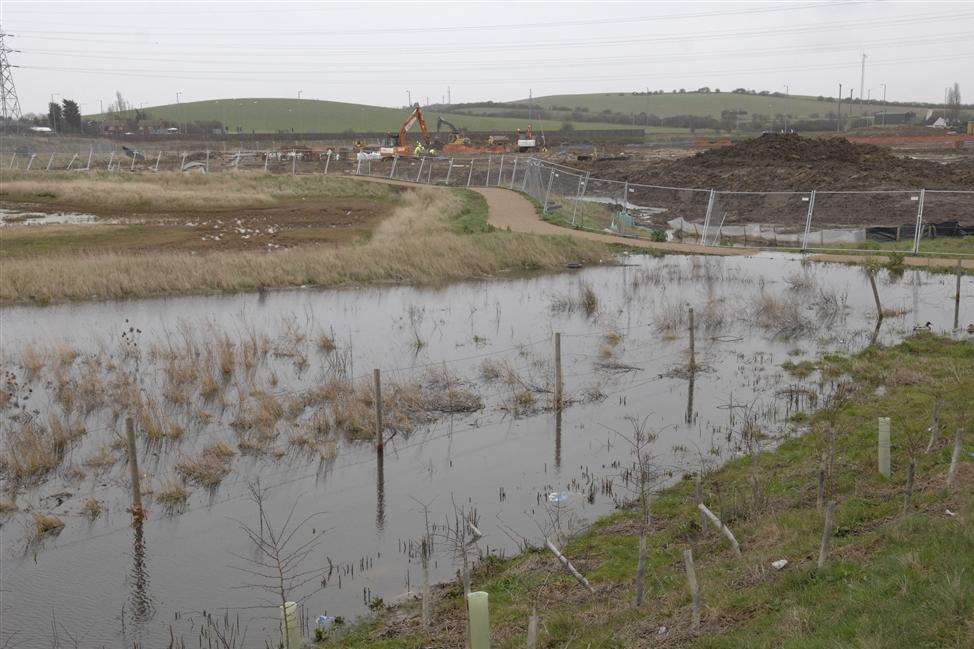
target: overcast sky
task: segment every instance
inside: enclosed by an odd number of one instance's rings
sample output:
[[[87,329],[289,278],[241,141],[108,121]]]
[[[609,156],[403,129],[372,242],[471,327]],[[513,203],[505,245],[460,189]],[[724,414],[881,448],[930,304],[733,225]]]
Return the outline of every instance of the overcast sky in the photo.
[[[5,0],[0,5],[0,24],[7,37],[15,81],[24,112],[44,112],[52,95],[77,99],[88,114],[108,105],[117,89],[133,104],[155,105],[180,101],[240,97],[302,97],[395,106],[406,105],[408,89],[414,101],[442,101],[450,86],[453,102],[518,99],[549,94],[711,87],[728,90],[741,87],[814,95],[835,95],[840,82],[859,93],[861,54],[866,53],[865,94],[881,98],[885,82],[889,100],[943,101],[944,87],[958,80],[967,103],[974,97],[974,74],[974,2],[646,2],[468,3],[457,1],[440,3],[128,2],[57,2]]]

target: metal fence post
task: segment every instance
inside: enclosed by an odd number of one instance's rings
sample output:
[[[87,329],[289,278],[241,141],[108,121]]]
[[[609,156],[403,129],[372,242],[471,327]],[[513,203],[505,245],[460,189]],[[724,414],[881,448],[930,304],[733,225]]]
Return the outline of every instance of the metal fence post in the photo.
[[[361,175],[361,165],[362,159],[358,157],[357,164],[355,175]]]
[[[526,192],[526,187],[530,170],[534,163],[533,159],[529,159],[530,166],[524,171],[524,175],[522,183],[522,187],[521,189],[522,193]]]
[[[73,164],[77,158],[78,157],[77,153],[73,154],[73,155],[66,168],[66,170],[70,170],[73,166]]]
[[[184,150],[181,158],[180,167],[180,171],[183,171],[185,167],[185,162],[187,154]]]
[[[27,165],[25,171],[29,171],[36,156],[36,154],[31,154]]]
[[[488,164],[485,182],[484,185],[485,187],[489,186],[490,175],[492,164],[492,156],[488,155]]]
[[[802,243],[801,250],[804,251],[807,249],[807,243],[810,231],[810,227],[813,216],[816,195],[816,191],[812,190],[808,198],[809,204],[807,210],[806,221]]]
[[[12,154],[8,168],[9,169],[13,169],[14,162],[17,154],[16,151]]]
[[[419,170],[417,174],[416,180],[415,182],[419,183],[421,179],[421,175],[425,165],[425,157],[421,157],[421,165]]]
[[[51,155],[45,171],[50,171],[56,152],[55,152],[51,154]]]
[[[468,177],[466,185],[468,187],[470,187],[475,159],[471,158],[469,161],[469,166]]]
[[[332,152],[328,151],[326,158],[326,163],[324,171],[324,174],[327,175],[332,154]]]
[[[114,149],[111,153],[109,161],[107,166],[107,170],[110,172],[112,168],[113,161],[114,161],[115,152]]]
[[[710,191],[703,229],[701,240],[704,245],[705,243],[711,219],[712,212],[716,197],[716,191],[712,188]]]
[[[210,153],[208,149],[207,148],[206,153],[205,164],[204,169],[206,173],[209,173],[209,167]],[[134,165],[134,161],[135,159],[133,155],[133,157],[133,167]]]
[[[93,154],[93,147],[90,147],[89,154],[89,155],[86,166],[85,171],[90,171]]]
[[[449,161],[448,172],[447,172],[445,184],[449,187],[450,177],[452,172],[452,168],[454,163],[454,159],[452,157]]]
[[[160,163],[162,151],[160,150],[157,154],[157,159],[154,166],[154,171],[158,173],[159,167],[159,163]]]
[[[576,225],[576,218],[578,206],[581,196],[584,179],[581,175],[578,180],[573,208],[572,218],[571,225],[574,226]]]
[[[919,194],[917,215],[916,220],[914,238],[913,253],[918,255],[923,224],[923,216],[925,193],[925,189],[921,189]]]
[[[270,153],[265,151],[264,154],[265,158],[264,162],[264,166],[263,170],[265,174],[268,172],[269,154]]]
[[[513,166],[511,179],[510,184],[510,189],[514,190],[513,189],[517,170],[518,158],[519,157],[515,156]]]
[[[296,173],[296,154],[294,150],[292,150],[292,175],[293,177]]]
[[[435,158],[431,159],[430,164],[428,167],[426,184],[431,184],[431,178],[432,170],[435,160]]]
[[[393,161],[389,175],[389,179],[395,178],[394,177],[398,159],[399,155],[395,155],[394,157],[393,155]]]
[[[505,157],[503,154],[501,157],[497,180],[496,186],[500,186],[503,172]]]
[[[553,167],[549,171],[549,179],[546,190],[543,208],[543,214],[548,214],[548,205],[550,194],[551,189],[555,173]]]
[[[130,166],[130,171],[134,171],[134,168],[137,157],[137,153],[133,152],[131,165]],[[207,163],[207,168],[208,166],[208,161]]]

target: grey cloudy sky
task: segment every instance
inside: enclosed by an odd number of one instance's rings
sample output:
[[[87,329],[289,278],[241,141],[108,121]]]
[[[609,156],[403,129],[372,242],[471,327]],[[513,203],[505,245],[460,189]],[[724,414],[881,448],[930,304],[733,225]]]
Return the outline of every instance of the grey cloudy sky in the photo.
[[[970,79],[974,55],[974,3],[968,2],[639,2],[478,3],[172,2],[57,2],[5,0],[0,4],[0,25],[8,33],[15,80],[24,112],[44,112],[51,95],[78,99],[84,112],[96,112],[120,90],[132,103],[151,105],[200,99],[250,97],[302,97],[395,106],[406,105],[408,89],[414,100],[441,101],[450,86],[453,101],[508,100],[551,94],[711,86],[728,90],[739,87],[815,95],[834,95],[840,82],[859,91],[861,53],[867,54],[865,87],[878,98],[885,82],[890,100],[942,101],[945,86]]]

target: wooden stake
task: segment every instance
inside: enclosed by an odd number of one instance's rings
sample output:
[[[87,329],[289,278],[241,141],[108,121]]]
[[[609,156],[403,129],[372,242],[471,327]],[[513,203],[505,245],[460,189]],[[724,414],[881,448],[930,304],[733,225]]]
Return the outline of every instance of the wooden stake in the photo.
[[[555,409],[560,409],[562,405],[563,384],[562,379],[561,352],[561,335],[559,331],[554,334],[555,375],[555,382],[554,405]]]
[[[692,600],[692,632],[697,635],[700,631],[701,611],[701,592],[699,583],[696,576],[694,562],[691,549],[687,548],[682,551],[684,560],[686,573]]]
[[[957,428],[955,434],[954,447],[947,477],[946,485],[948,489],[952,488],[956,473],[962,448],[962,444],[961,440],[962,432],[962,428]]]
[[[431,622],[431,599],[429,569],[429,544],[428,540],[425,536],[421,543],[422,590],[421,592],[422,602],[421,616],[423,628],[429,630]]]
[[[642,604],[644,593],[644,587],[646,567],[646,562],[647,546],[645,529],[643,530],[639,539],[639,547],[637,563],[637,571],[635,581],[635,606],[638,608]]]
[[[875,304],[876,305],[878,321],[882,321],[883,317],[883,310],[881,304],[880,298],[875,280],[875,275],[874,271],[869,271],[868,276],[874,298]]]
[[[132,498],[131,512],[134,518],[138,520],[142,519],[144,514],[141,497],[140,480],[140,475],[138,466],[136,442],[134,424],[132,417],[126,417],[126,431],[129,463],[131,480]]]
[[[527,634],[526,649],[536,649],[537,644],[538,628],[539,619],[535,609],[533,609],[530,617],[529,617]]]
[[[376,424],[376,450],[381,452],[384,447],[383,432],[382,409],[381,380],[380,370],[377,367],[374,371],[374,396]]]
[[[701,476],[698,474],[695,480],[695,500],[698,507],[703,503],[702,480]],[[705,535],[707,531],[707,518],[701,509],[700,512],[700,521],[701,533]]]
[[[956,279],[955,300],[954,323],[954,328],[956,331],[959,327],[959,309],[961,293],[961,285],[962,263],[961,259],[958,259],[956,269]]]
[[[916,460],[911,458],[908,470],[907,482],[904,497],[902,515],[905,517],[908,513],[911,505],[914,486],[915,471],[916,465]]]
[[[818,510],[821,510],[824,504],[826,480],[825,459],[823,456],[823,462],[819,469],[818,476],[817,496],[816,505]]]
[[[886,417],[880,417],[878,421],[878,458],[879,472],[888,480],[891,476],[891,464],[890,455],[891,447],[890,418]]]
[[[706,516],[717,529],[721,531],[731,544],[734,551],[737,556],[741,556],[741,552],[739,544],[731,530],[710,510],[703,503],[699,503],[698,507],[702,513]]]
[[[939,424],[941,403],[939,399],[935,401],[933,411],[930,429],[930,434],[927,446],[925,450],[926,453],[930,453],[934,444],[939,436]]]
[[[547,548],[553,553],[563,566],[578,582],[590,592],[594,594],[595,590],[588,581],[555,546],[550,539],[545,539]]]
[[[829,549],[829,544],[833,526],[834,512],[836,505],[836,501],[830,501],[826,509],[825,518],[825,522],[822,536],[820,544],[820,550],[817,565],[818,569],[823,569],[827,561]]]
[[[690,357],[689,366],[690,371],[694,372],[696,368],[695,359],[695,336],[694,313],[693,309],[691,306],[688,311],[689,325],[689,353]]]

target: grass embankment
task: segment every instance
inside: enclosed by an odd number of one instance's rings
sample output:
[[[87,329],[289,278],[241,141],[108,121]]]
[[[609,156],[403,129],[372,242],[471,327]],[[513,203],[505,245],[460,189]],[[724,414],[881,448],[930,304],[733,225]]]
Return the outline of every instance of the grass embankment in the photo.
[[[313,175],[297,176],[242,172],[226,174],[210,174],[163,172],[149,175],[116,173],[98,171],[89,173],[53,172],[41,175],[5,170],[0,173],[0,198],[5,203],[22,203],[88,212],[108,216],[123,216],[148,213],[206,212],[231,209],[266,208],[297,200],[359,198],[385,202],[392,201],[396,195],[395,187],[374,183],[363,183],[346,177]]]
[[[693,480],[686,479],[653,498],[645,602],[638,610],[633,604],[639,524],[637,511],[623,510],[604,519],[565,547],[565,554],[590,580],[598,591],[593,597],[562,571],[553,557],[537,549],[507,561],[489,560],[474,574],[473,589],[490,592],[493,647],[524,647],[528,616],[536,606],[542,620],[538,647],[884,647],[971,647],[974,639],[974,471],[969,458],[971,417],[969,396],[974,388],[974,345],[921,334],[894,348],[873,348],[853,357],[830,356],[815,365],[828,380],[848,374],[854,388],[848,401],[810,417],[811,432],[759,455],[754,474],[749,459],[736,460],[703,478],[703,499],[719,513],[741,542],[743,556],[736,559],[723,536],[711,529],[703,532],[694,503]],[[379,648],[463,647],[462,589],[455,584],[435,603],[433,631],[425,634],[411,608],[357,625],[334,646]],[[830,557],[824,569],[816,568],[824,514],[817,504],[818,473],[829,450],[828,426],[838,432],[826,499],[837,501]],[[691,547],[702,586],[703,613],[700,636],[691,633],[689,596],[681,551]],[[892,480],[882,479],[876,468],[876,426],[880,415],[893,419]],[[952,490],[944,489],[956,428],[965,426],[966,444]],[[940,436],[929,453],[924,452],[936,396],[940,398]],[[916,484],[911,507],[902,515],[909,457],[916,458]],[[783,557],[790,565],[777,572],[769,564]]]
[[[332,286],[378,282],[434,283],[493,275],[507,271],[556,270],[572,260],[592,264],[608,258],[610,246],[566,237],[547,237],[498,231],[487,226],[485,200],[472,191],[419,188],[405,192],[399,205],[377,225],[368,241],[332,247],[301,246],[272,252],[235,251],[206,253],[166,252],[87,254],[64,254],[0,259],[0,301],[45,303],[50,301],[158,296],[170,294],[250,290],[261,287]],[[377,183],[363,183],[368,191],[390,191]]]

